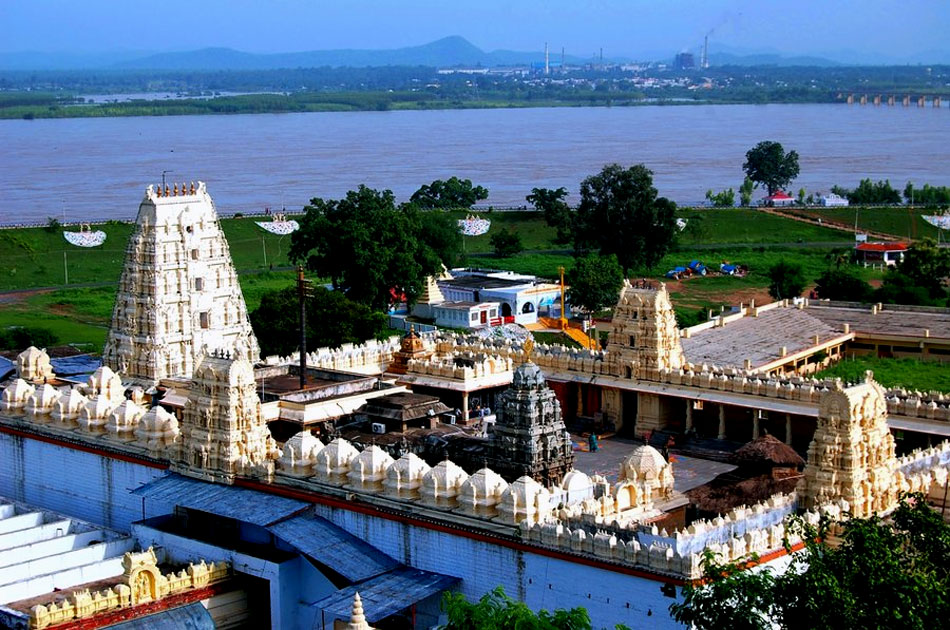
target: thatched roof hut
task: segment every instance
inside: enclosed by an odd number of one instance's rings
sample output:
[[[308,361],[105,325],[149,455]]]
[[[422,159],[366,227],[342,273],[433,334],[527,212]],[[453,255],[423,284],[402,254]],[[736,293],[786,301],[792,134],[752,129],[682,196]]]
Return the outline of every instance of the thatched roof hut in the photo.
[[[738,466],[766,470],[777,468],[789,468],[800,469],[804,467],[805,461],[794,449],[771,435],[766,434],[740,447],[730,458],[730,462]]]

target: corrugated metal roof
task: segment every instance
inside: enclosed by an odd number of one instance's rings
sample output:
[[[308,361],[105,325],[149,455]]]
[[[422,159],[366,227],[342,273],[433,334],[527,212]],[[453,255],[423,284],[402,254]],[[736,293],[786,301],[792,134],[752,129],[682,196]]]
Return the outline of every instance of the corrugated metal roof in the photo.
[[[267,527],[270,532],[294,547],[300,552],[319,564],[325,566],[352,582],[360,582],[389,571],[399,566],[398,562],[369,544],[322,517],[310,514],[303,514]]]
[[[200,602],[195,602],[184,606],[163,611],[153,614],[136,618],[110,626],[115,629],[128,630],[214,630],[215,624],[210,614]]]
[[[51,358],[51,364],[56,375],[63,377],[82,375],[89,375],[95,372],[102,364],[101,359],[87,354],[81,354],[67,357]]]
[[[132,493],[153,501],[198,510],[261,526],[265,526],[287,517],[308,507],[308,503],[249,489],[201,481],[171,473],[135,489]]]
[[[324,610],[327,618],[349,620],[351,613],[354,594],[359,592],[367,622],[373,623],[397,613],[431,596],[450,588],[461,580],[458,578],[407,567],[403,567],[382,575],[361,584],[354,585],[340,590],[312,604],[313,607]]]

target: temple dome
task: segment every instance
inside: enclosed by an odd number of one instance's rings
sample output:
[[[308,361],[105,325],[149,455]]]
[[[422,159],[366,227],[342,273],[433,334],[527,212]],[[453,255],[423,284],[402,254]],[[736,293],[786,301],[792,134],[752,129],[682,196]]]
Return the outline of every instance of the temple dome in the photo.
[[[44,384],[37,387],[33,395],[26,400],[25,411],[29,414],[47,414],[52,411],[55,404],[63,394],[60,391],[48,384]]]
[[[52,418],[61,422],[75,420],[78,416],[82,408],[89,400],[80,392],[78,388],[72,388],[57,401],[51,413]]]
[[[87,401],[80,411],[79,418],[79,424],[84,428],[92,430],[103,427],[112,412],[119,404],[102,395],[97,395],[87,400]]]
[[[430,472],[431,468],[426,462],[413,453],[407,453],[394,462],[386,471],[386,478],[383,483],[387,495],[407,499],[417,498],[419,494],[419,489],[426,474]]]
[[[106,428],[109,432],[121,435],[131,435],[140,419],[145,415],[146,410],[130,400],[126,400],[113,410],[107,423]]]
[[[92,394],[97,394],[102,397],[119,402],[124,398],[124,387],[120,378],[112,369],[107,366],[101,366],[88,378],[88,386]]]
[[[316,461],[316,456],[324,447],[323,443],[309,431],[301,431],[292,437],[284,444],[279,462],[281,469],[288,473],[301,476],[309,476],[312,472],[313,466]]]
[[[463,512],[471,515],[486,516],[494,516],[496,512],[495,507],[504,492],[508,487],[508,483],[497,473],[488,468],[483,468],[472,475],[459,487],[458,502]]]
[[[540,516],[550,511],[550,493],[539,483],[529,476],[522,476],[510,484],[501,495],[498,504],[499,520],[513,524],[517,524],[526,518],[535,523]]]
[[[546,386],[546,381],[542,372],[539,366],[532,362],[525,362],[515,368],[513,375],[512,387],[516,389],[532,389],[541,388]]]
[[[341,438],[336,438],[317,453],[314,464],[316,476],[321,480],[336,483],[342,482],[350,468],[351,463],[359,454],[355,447],[349,442]]]
[[[150,409],[139,419],[135,432],[137,440],[153,451],[159,451],[162,446],[169,445],[175,442],[179,434],[179,426],[177,418],[171,413],[158,405]]]
[[[422,502],[428,505],[440,507],[451,507],[455,505],[457,495],[462,484],[466,482],[469,476],[461,467],[449,460],[443,460],[422,476],[420,495]]]
[[[619,476],[620,480],[653,480],[658,479],[663,470],[669,465],[661,453],[651,446],[645,444],[635,448],[622,462]]]
[[[581,471],[575,469],[568,472],[562,481],[560,487],[564,492],[564,499],[565,503],[574,503],[593,496],[593,481],[588,475]]]
[[[21,410],[30,397],[34,395],[36,387],[19,377],[10,385],[4,389],[0,398],[0,410],[9,411]]]
[[[16,357],[16,369],[19,377],[32,382],[42,382],[46,379],[54,376],[53,370],[51,365],[50,358],[45,350],[38,349],[34,346],[30,346]]]
[[[394,460],[386,451],[375,445],[371,445],[354,458],[350,464],[350,469],[348,473],[349,485],[354,488],[369,491],[375,491],[381,489],[383,480],[386,475],[387,468],[393,464]]]

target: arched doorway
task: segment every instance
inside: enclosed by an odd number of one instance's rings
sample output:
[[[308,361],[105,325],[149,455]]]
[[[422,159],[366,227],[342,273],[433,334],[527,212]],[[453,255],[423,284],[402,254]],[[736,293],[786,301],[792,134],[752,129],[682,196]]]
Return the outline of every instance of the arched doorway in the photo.
[[[503,302],[501,308],[501,315],[504,319],[512,316],[512,310],[511,305],[506,302]]]

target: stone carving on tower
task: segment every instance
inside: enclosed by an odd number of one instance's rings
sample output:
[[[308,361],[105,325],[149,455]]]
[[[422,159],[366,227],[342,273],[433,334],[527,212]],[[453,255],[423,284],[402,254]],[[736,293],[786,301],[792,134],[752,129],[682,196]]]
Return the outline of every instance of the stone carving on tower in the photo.
[[[194,374],[180,425],[181,442],[177,461],[172,462],[172,469],[183,474],[208,480],[229,483],[238,475],[271,479],[274,469],[274,462],[281,454],[263,418],[252,365],[246,358],[236,357],[226,351],[217,350],[202,358]]]
[[[190,377],[204,348],[222,348],[242,353],[251,361],[259,360],[259,347],[248,319],[246,307],[229,252],[228,244],[220,227],[213,202],[202,181],[169,193],[169,188],[149,186],[139,209],[135,228],[128,245],[109,332],[103,353],[103,363],[130,379],[152,383],[167,377]]]
[[[899,489],[896,476],[897,463],[893,436],[888,429],[886,400],[882,387],[872,380],[872,374],[868,372],[864,383],[845,388],[838,379],[834,388],[822,394],[816,430],[807,454],[807,463],[799,489],[806,508],[812,508],[844,499],[855,517],[866,517],[876,512],[885,513],[897,505]]]
[[[664,282],[657,285],[644,281],[632,283],[625,280],[621,295],[615,308],[608,337],[608,354],[614,374],[625,378],[642,379],[654,379],[660,369],[680,369],[685,362],[674,312]]]
[[[553,391],[547,385],[543,374],[538,366],[531,361],[532,343],[530,339],[525,343],[523,363],[514,370],[512,386],[501,394],[501,403],[497,411],[497,420],[491,442],[487,466],[510,482],[527,475],[547,487],[559,484],[565,474],[573,469],[574,457],[571,438],[562,419],[560,405]]]

